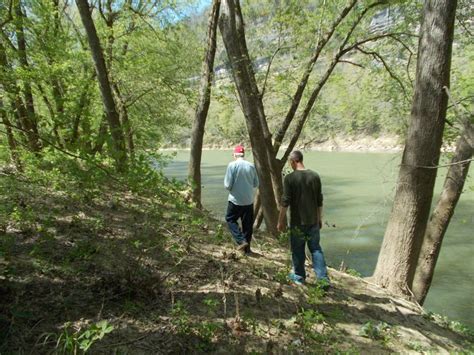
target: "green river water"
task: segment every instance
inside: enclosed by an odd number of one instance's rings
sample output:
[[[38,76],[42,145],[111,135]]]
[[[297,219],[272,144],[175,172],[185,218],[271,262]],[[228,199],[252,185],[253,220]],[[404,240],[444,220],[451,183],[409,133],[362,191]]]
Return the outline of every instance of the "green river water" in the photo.
[[[391,209],[400,158],[400,154],[373,153],[305,152],[305,166],[318,172],[322,179],[324,198],[324,219],[332,226],[322,229],[322,245],[328,264],[336,269],[343,261],[347,266],[356,270],[365,277],[371,275],[375,267],[387,220]],[[436,268],[433,283],[425,304],[427,310],[446,315],[453,320],[458,320],[474,329],[474,227],[474,180],[471,176],[465,184],[465,190],[461,197],[445,237]],[[227,193],[223,186],[223,179],[228,162],[232,160],[232,151],[207,150],[203,152],[202,170],[203,196],[203,205],[217,217],[223,220],[227,203]],[[177,151],[173,161],[164,169],[167,176],[183,180],[186,176],[189,151]],[[447,169],[443,168],[439,170],[434,200],[439,196]]]

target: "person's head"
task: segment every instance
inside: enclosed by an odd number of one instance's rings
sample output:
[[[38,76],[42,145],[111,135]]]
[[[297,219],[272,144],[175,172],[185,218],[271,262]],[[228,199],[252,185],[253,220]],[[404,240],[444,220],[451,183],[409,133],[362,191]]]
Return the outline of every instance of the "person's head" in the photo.
[[[297,168],[298,164],[303,164],[303,155],[301,152],[301,151],[296,150],[291,152],[288,158],[288,161],[292,169],[294,170]]]
[[[241,145],[237,145],[234,149],[233,154],[234,158],[240,158],[245,156],[245,150],[243,146]]]

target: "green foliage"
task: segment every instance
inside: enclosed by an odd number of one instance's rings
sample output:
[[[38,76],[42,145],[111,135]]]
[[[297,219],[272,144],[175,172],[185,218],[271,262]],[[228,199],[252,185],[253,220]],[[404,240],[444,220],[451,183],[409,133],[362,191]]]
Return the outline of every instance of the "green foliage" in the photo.
[[[51,333],[43,335],[43,345],[52,339],[56,342],[56,349],[59,353],[64,354],[76,353],[81,349],[85,354],[93,344],[103,339],[105,335],[109,334],[114,330],[114,326],[110,325],[107,320],[102,320],[89,326],[85,329],[81,329],[74,331],[71,327],[71,323],[66,323],[64,329],[58,334]]]
[[[362,275],[358,271],[354,269],[348,268],[345,272],[350,275],[354,276],[355,277],[361,277]]]
[[[222,325],[218,323],[214,322],[207,321],[203,321],[196,324],[195,328],[197,335],[201,338],[199,343],[196,345],[197,350],[208,352],[206,351],[212,351],[213,347],[212,340],[216,337],[218,332],[222,330]]]
[[[287,246],[289,242],[290,238],[290,231],[288,230],[284,232],[280,232],[278,236],[278,240],[279,244],[283,246]]]
[[[218,332],[222,330],[222,325],[218,323],[209,321],[195,322],[191,318],[189,312],[183,302],[177,300],[174,304],[171,310],[171,322],[179,334],[195,334],[201,339],[196,345],[196,350],[203,351],[211,351],[213,348],[212,341],[216,336]],[[213,310],[218,306],[218,302],[213,299],[206,299],[204,302],[208,308]]]
[[[313,309],[305,309],[303,307],[297,315],[296,322],[304,329],[302,330],[308,331],[312,329],[313,325],[322,323],[325,319],[324,315]]]
[[[386,343],[389,339],[392,331],[392,327],[388,324],[384,322],[380,322],[375,324],[370,321],[364,324],[359,331],[359,335],[375,340],[380,340]]]
[[[325,280],[319,280],[317,284],[313,286],[308,287],[308,303],[311,304],[316,304],[320,303],[321,300],[326,294],[325,288],[328,286],[328,282]]]
[[[209,297],[204,299],[203,302],[211,313],[217,312],[216,311],[217,309],[220,304],[220,302],[214,298]]]
[[[444,328],[449,329],[453,331],[468,337],[474,340],[474,330],[458,321],[449,320],[449,318],[445,316],[431,312],[423,313],[423,317],[432,321]]]
[[[417,342],[409,342],[408,344],[408,348],[415,351],[422,353],[428,350],[426,347],[421,344]]]
[[[171,321],[175,328],[178,333],[186,334],[190,332],[192,326],[188,311],[182,301],[178,301],[173,304],[171,311],[171,315],[172,319]]]
[[[305,339],[318,342],[323,342],[326,337],[314,329],[315,325],[323,323],[325,319],[324,315],[313,309],[307,309],[301,308],[296,317],[296,323],[300,328]]]
[[[274,280],[282,284],[288,284],[289,280],[288,277],[290,270],[290,268],[281,268],[274,274],[273,279]]]
[[[73,248],[67,253],[66,258],[67,260],[72,262],[78,260],[90,260],[92,256],[98,252],[98,249],[92,242],[88,241],[79,241],[79,242],[75,244]]]
[[[225,241],[226,240],[225,236],[224,231],[225,230],[222,224],[218,224],[214,235],[214,239],[219,243],[221,243]]]

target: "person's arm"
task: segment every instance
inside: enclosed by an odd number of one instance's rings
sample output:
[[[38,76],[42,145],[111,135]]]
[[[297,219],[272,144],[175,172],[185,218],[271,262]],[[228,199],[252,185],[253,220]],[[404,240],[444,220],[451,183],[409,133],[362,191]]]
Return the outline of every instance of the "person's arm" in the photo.
[[[290,205],[290,186],[288,178],[287,179],[287,175],[284,180],[283,187],[283,192],[280,207],[277,229],[281,232],[285,231],[286,227],[286,218],[288,206]]]
[[[233,168],[232,170],[230,163],[227,168],[227,169],[224,180],[224,187],[229,191],[231,191],[234,183],[234,179]]]
[[[253,186],[254,188],[258,188],[259,186],[259,180],[258,175],[255,168],[254,169],[254,177]]]
[[[319,228],[322,229],[323,224],[322,222],[323,206],[319,206],[317,209],[317,219],[319,224]]]
[[[323,212],[323,203],[322,184],[320,178],[318,174],[318,180],[317,199],[318,203],[317,214],[317,218],[319,225],[320,230],[323,226],[322,218]]]
[[[285,220],[287,212],[287,207],[285,207],[281,206],[280,209],[279,215],[277,228],[279,232],[282,232],[286,230],[286,225]]]

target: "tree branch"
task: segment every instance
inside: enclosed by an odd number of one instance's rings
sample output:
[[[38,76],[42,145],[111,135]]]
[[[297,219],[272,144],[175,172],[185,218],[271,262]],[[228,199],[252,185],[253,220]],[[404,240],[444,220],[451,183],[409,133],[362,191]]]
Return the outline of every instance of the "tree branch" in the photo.
[[[389,74],[391,78],[398,82],[403,92],[406,99],[409,100],[405,87],[402,82],[400,78],[392,71],[390,67],[386,62],[384,58],[378,52],[374,51],[369,51],[358,46],[355,48],[362,53],[366,55],[370,55],[371,56],[375,59],[381,62],[384,66],[386,70]]]
[[[11,21],[13,20],[12,7],[13,9],[13,0],[10,0],[8,6],[8,14],[7,18],[0,23],[0,28],[2,28]]]
[[[289,127],[295,116],[300,103],[311,73],[322,51],[333,35],[339,25],[351,11],[359,0],[352,0],[341,12],[339,16],[332,24],[330,29],[320,42],[319,40],[312,56],[306,65],[304,73],[292,98],[292,103],[278,131],[275,135],[273,148],[275,156],[276,156],[281,145],[284,137]]]
[[[139,100],[143,97],[150,93],[151,92],[156,88],[154,87],[150,87],[140,94],[135,97],[125,104],[125,107],[128,108],[133,105]]]
[[[263,100],[263,97],[265,93],[267,81],[272,63],[276,55],[282,48],[280,45],[274,52],[271,57],[268,65],[267,68],[261,94],[260,95],[260,96]]]
[[[18,50],[8,36],[2,31],[0,31],[1,35],[4,39],[7,44],[15,53],[19,51]]]
[[[341,63],[345,63],[350,64],[364,69],[366,68],[362,65],[348,60],[344,60],[342,59],[338,61]]]

